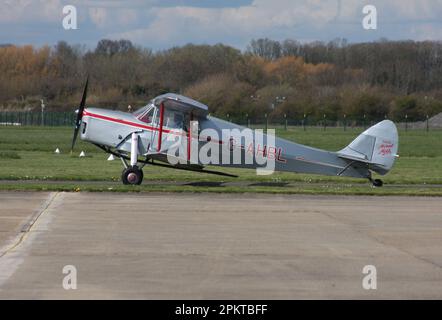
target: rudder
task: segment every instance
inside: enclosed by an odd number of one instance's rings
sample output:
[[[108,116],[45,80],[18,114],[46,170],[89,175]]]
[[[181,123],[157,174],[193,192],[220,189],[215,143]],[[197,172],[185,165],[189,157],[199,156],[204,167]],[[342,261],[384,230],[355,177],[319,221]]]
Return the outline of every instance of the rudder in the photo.
[[[369,128],[361,134],[346,147],[338,152],[337,151],[338,156],[347,159],[361,162],[369,164],[370,169],[382,175],[388,173],[391,169],[397,156],[398,146],[398,134],[396,126],[391,120],[384,120]]]

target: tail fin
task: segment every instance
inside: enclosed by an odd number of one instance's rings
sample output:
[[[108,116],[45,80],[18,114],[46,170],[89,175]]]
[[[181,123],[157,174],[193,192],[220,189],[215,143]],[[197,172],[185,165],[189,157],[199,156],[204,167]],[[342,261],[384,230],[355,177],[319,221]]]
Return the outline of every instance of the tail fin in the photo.
[[[384,120],[369,128],[361,134],[346,147],[337,153],[340,157],[369,164],[370,169],[382,175],[388,173],[391,169],[397,156],[398,146],[398,133],[395,124],[389,120]]]

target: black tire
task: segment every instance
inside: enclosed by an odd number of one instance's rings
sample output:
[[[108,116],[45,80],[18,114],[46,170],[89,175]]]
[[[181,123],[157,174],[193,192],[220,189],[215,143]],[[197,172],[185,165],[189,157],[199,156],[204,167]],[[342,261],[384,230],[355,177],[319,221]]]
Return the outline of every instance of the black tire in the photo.
[[[134,166],[123,170],[121,178],[123,184],[128,185],[139,185],[142,183],[144,176],[143,171],[136,166]]]
[[[373,183],[372,181],[374,187],[382,187],[383,185],[383,181],[379,179],[375,179],[374,181],[373,179]]]

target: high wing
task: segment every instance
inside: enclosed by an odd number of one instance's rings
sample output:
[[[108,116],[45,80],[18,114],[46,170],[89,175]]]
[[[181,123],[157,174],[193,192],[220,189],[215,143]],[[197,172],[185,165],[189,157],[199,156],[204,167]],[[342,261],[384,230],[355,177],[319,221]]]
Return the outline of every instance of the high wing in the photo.
[[[208,106],[205,105],[197,101],[187,97],[177,94],[171,93],[167,93],[156,97],[154,100],[155,105],[160,106],[158,105],[164,104],[165,107],[174,110],[178,110],[187,113],[191,113],[196,116],[201,117],[206,117],[208,113]]]

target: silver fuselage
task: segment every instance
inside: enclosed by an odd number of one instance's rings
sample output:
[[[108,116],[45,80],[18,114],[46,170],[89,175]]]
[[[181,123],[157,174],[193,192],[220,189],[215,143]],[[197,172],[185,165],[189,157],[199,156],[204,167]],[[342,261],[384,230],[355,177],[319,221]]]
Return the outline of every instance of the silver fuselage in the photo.
[[[155,110],[151,123],[146,123],[140,120],[136,114],[95,108],[87,108],[84,112],[80,129],[81,139],[99,145],[114,148],[121,152],[131,152],[131,135],[135,132],[139,135],[138,154],[144,156],[165,155],[170,147],[176,142],[176,137],[182,137],[188,143],[189,135],[186,129],[180,128],[170,128],[165,125],[160,128],[158,117],[158,110]],[[275,161],[274,170],[327,175],[365,178],[369,176],[369,165],[340,157],[337,153],[313,148],[275,137],[274,142],[274,147],[264,152],[264,156],[271,156]],[[256,168],[263,165],[254,160],[250,163],[243,161],[239,163],[227,163],[223,160],[221,155],[224,147],[241,153],[241,159],[246,159],[246,152],[259,152],[267,148],[266,144],[269,139],[269,135],[263,134],[262,146],[256,140],[252,140],[252,146],[244,144],[244,140],[238,139],[233,143],[223,134],[223,130],[230,129],[236,129],[242,131],[247,128],[210,116],[194,117],[193,121],[198,123],[199,131],[203,132],[207,129],[211,129],[221,139],[212,139],[198,133],[197,140],[198,151],[207,144],[213,144],[212,148],[219,148],[219,159],[210,164],[215,165],[245,168]]]

